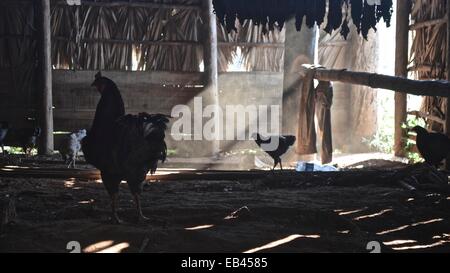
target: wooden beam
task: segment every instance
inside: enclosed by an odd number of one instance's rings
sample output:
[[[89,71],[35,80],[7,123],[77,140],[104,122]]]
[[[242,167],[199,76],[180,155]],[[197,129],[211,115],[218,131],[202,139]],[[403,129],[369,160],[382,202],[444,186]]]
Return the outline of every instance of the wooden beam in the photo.
[[[447,16],[446,16],[443,18],[433,20],[416,23],[410,26],[409,29],[412,30],[417,30],[423,28],[430,27],[443,24],[446,24],[448,20]]]
[[[434,121],[435,122],[439,123],[443,125],[445,124],[445,120],[442,119],[438,117],[428,114],[418,111],[411,111],[406,114],[411,115],[422,118]]]
[[[203,8],[203,16],[205,24],[204,39],[204,60],[205,82],[206,90],[210,105],[213,105],[215,109],[215,113],[219,113],[219,99],[218,76],[218,48],[216,15],[214,14],[214,10],[212,0],[202,0]],[[213,157],[218,157],[220,152],[220,140],[218,134],[212,142],[212,151]],[[219,133],[220,120],[218,115],[215,121],[216,125],[215,130]]]
[[[39,17],[39,61],[40,83],[39,124],[42,129],[42,135],[41,135],[38,148],[39,154],[48,155],[52,154],[54,149],[53,130],[53,115],[52,92],[52,77],[51,54],[51,31],[50,20],[51,16],[50,5],[50,0],[39,0]]]
[[[441,70],[441,64],[437,63],[433,65],[427,64],[416,64],[418,65],[408,67],[408,71],[423,72],[431,72],[435,71],[437,72],[440,68]]]
[[[325,81],[340,82],[368,86],[377,89],[385,89],[393,91],[400,90],[397,92],[404,94],[408,94],[420,96],[429,96],[450,97],[450,83],[446,81],[423,81],[407,79],[402,77],[388,76],[374,73],[360,72],[356,72],[344,70],[332,70],[321,68],[314,68],[304,67],[307,69],[315,69],[315,79]]]
[[[237,42],[220,42],[217,44],[221,47],[249,47],[268,48],[278,48],[282,49],[285,48],[285,44],[283,43],[257,43]]]
[[[79,42],[84,43],[104,43],[127,44],[145,45],[168,46],[185,46],[189,45],[198,46],[202,46],[202,43],[195,41],[154,41],[145,40],[143,41],[135,40],[113,39],[108,39],[88,38],[84,38]],[[59,36],[55,36],[51,38],[57,41],[76,42],[66,37]]]
[[[201,6],[197,5],[177,4],[152,3],[148,2],[138,2],[126,1],[104,2],[100,2],[86,1],[82,0],[80,4],[84,6],[105,7],[137,7],[142,8],[165,9],[171,9],[194,10],[201,10]],[[63,0],[57,0],[55,5],[64,6],[68,6],[67,1]]]
[[[409,26],[410,22],[409,19],[411,8],[411,4],[410,0],[406,0],[402,1],[397,1],[397,13],[396,38],[395,71],[395,75],[403,78],[407,78],[408,74],[409,30]],[[405,141],[406,134],[403,128],[402,128],[407,119],[407,93],[402,90],[404,86],[398,86],[395,96],[395,145],[394,149],[395,155],[401,157],[405,156],[405,149],[406,145]],[[410,91],[410,88],[406,89]]]
[[[203,46],[203,43],[196,41],[166,41],[162,40],[160,41],[156,41],[142,40],[144,41],[136,40],[110,39],[85,38],[81,39],[81,43],[106,43],[129,44],[144,45],[167,46],[185,46],[189,45],[196,46]],[[247,47],[270,48],[284,48],[284,43],[266,43],[228,42],[218,42],[218,46],[223,47]],[[70,42],[69,41],[75,42],[67,37],[57,36],[52,37],[53,40]],[[9,35],[5,36],[0,36],[0,39],[4,38],[7,39],[22,38],[27,36],[19,35]]]
[[[446,58],[446,62],[447,80],[450,81],[450,51],[449,53],[450,47],[450,0],[447,0],[446,3],[447,9],[446,14],[447,12],[447,29],[446,27],[447,32],[446,51],[445,51],[447,55]],[[445,130],[445,134],[450,137],[450,98],[447,98],[446,105],[446,110],[445,115],[446,113],[445,127],[444,125]],[[450,155],[449,155],[446,160],[446,165],[445,163],[446,170],[450,170]]]
[[[27,5],[31,5],[33,4],[33,0],[2,0],[4,1],[0,1],[0,6],[10,6]]]

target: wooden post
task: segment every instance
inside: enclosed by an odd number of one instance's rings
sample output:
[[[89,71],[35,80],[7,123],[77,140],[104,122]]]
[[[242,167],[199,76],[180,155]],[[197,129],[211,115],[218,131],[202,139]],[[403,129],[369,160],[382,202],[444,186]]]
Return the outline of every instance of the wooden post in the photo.
[[[408,64],[408,55],[409,47],[408,43],[409,35],[409,17],[411,6],[410,0],[397,1],[397,7],[396,11],[397,15],[396,38],[396,50],[395,73],[396,76],[407,78],[408,74],[407,66]],[[401,125],[407,121],[407,95],[404,93],[396,93],[395,98],[395,155],[401,157],[405,156],[405,133]]]
[[[446,54],[447,52],[446,61],[446,72],[447,80],[450,81],[450,28],[450,0],[447,0],[447,41],[446,43],[447,47]],[[450,98],[447,98],[446,108],[445,129],[445,134],[450,137]],[[449,155],[446,160],[446,165],[445,163],[446,170],[450,170],[450,155]]]
[[[218,78],[218,52],[217,29],[216,16],[213,11],[213,5],[212,0],[203,0],[203,15],[205,27],[204,48],[204,60],[205,78],[206,90],[210,99],[210,103],[219,109],[219,101]],[[220,151],[220,141],[221,140],[217,139],[212,142],[212,152],[215,157],[219,155]]]
[[[50,7],[50,0],[39,0],[39,20],[40,24],[39,31],[39,74],[40,78],[39,83],[39,95],[40,100],[39,105],[39,124],[42,129],[42,134],[39,143],[39,154],[46,155],[52,154],[54,149],[53,130],[52,79],[51,52],[51,35],[50,20],[51,16]]]
[[[315,60],[315,53],[317,33],[316,27],[310,29],[304,24],[300,32],[297,31],[295,27],[295,18],[294,18],[285,23],[285,45],[284,68],[283,91],[282,120],[282,133],[286,135],[296,135],[298,124],[297,118],[299,113],[300,100],[303,81],[302,65],[307,64],[313,64]]]
[[[295,17],[285,23],[285,44],[284,67],[282,110],[281,122],[282,126],[282,134],[287,135],[297,135],[299,127],[299,115],[304,112],[300,108],[302,90],[303,86],[303,80],[306,75],[302,70],[302,65],[315,62],[315,53],[318,31],[317,27],[309,29],[303,21],[302,31],[298,32],[295,27]],[[301,160],[309,161],[314,160],[315,154],[307,155],[298,155],[296,149],[291,149],[285,156],[285,160],[290,162]]]

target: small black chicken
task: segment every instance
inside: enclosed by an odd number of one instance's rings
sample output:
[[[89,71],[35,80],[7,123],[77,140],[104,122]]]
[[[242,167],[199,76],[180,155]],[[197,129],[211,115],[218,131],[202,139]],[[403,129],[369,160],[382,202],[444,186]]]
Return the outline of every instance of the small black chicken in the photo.
[[[5,154],[4,145],[4,141],[9,129],[9,124],[6,122],[0,122],[0,145],[2,149],[2,153]]]
[[[121,223],[116,210],[120,181],[126,180],[135,200],[138,217],[140,221],[148,219],[143,215],[140,200],[143,183],[149,170],[153,175],[156,171],[158,162],[166,160],[167,148],[165,141],[165,132],[170,117],[162,114],[150,114],[144,113],[137,115],[124,115],[124,104],[119,90],[114,82],[98,73],[93,84],[101,94],[101,98],[97,106],[94,121],[91,129],[82,141],[82,148],[86,161],[100,170],[103,183],[111,198],[112,208],[112,219],[117,223]]]
[[[253,136],[258,146],[262,148],[266,153],[274,159],[274,166],[272,170],[274,170],[279,163],[282,171],[283,170],[281,156],[285,154],[291,146],[293,146],[296,141],[296,136],[280,136],[264,137],[259,134]],[[271,147],[273,143],[278,144],[277,147]],[[263,146],[267,145],[267,147]]]
[[[4,144],[8,146],[21,147],[23,151],[26,156],[31,154],[32,149],[36,147],[38,139],[41,134],[41,128],[37,126],[32,127],[24,128],[9,128],[7,132],[6,136],[3,141],[2,145]]]
[[[450,139],[446,135],[438,133],[430,133],[425,129],[419,126],[417,126],[410,130],[417,133],[416,144],[419,151],[421,155],[428,164],[438,167],[442,162],[450,153]]]

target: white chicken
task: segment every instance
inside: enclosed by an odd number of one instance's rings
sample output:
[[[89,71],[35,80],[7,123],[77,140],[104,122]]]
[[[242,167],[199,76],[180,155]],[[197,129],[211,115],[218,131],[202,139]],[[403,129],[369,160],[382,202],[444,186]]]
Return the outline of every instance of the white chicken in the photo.
[[[66,136],[62,141],[60,146],[59,151],[65,163],[68,164],[68,168],[75,168],[76,166],[76,161],[78,154],[81,149],[81,140],[87,135],[87,131],[84,129],[77,131]]]

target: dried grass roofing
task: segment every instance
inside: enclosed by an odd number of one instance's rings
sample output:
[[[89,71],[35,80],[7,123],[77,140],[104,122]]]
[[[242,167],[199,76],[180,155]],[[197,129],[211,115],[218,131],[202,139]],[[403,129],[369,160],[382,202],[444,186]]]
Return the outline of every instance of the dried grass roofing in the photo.
[[[203,24],[201,16],[200,0],[138,0],[128,1],[96,0],[82,0],[83,6],[69,6],[62,0],[51,0],[52,52],[52,63],[56,69],[93,70],[121,70],[199,72],[203,57],[202,32]],[[219,69],[226,72],[229,64],[236,59],[238,46],[242,47],[242,61],[248,71],[281,71],[283,66],[284,44],[284,31],[275,30],[263,36],[263,28],[247,20],[240,28],[239,33],[227,33],[222,26],[218,24],[219,56]],[[29,0],[7,1],[0,1],[0,53],[0,67],[10,67],[12,62],[32,63],[34,56],[21,56],[26,54],[33,55],[36,35],[35,11]]]
[[[412,9],[411,18],[414,23],[413,42],[411,50],[411,54],[412,70],[415,71],[417,79],[446,79],[446,58],[448,50],[446,44],[446,1],[438,0],[414,0]],[[430,21],[432,24],[425,24]]]

